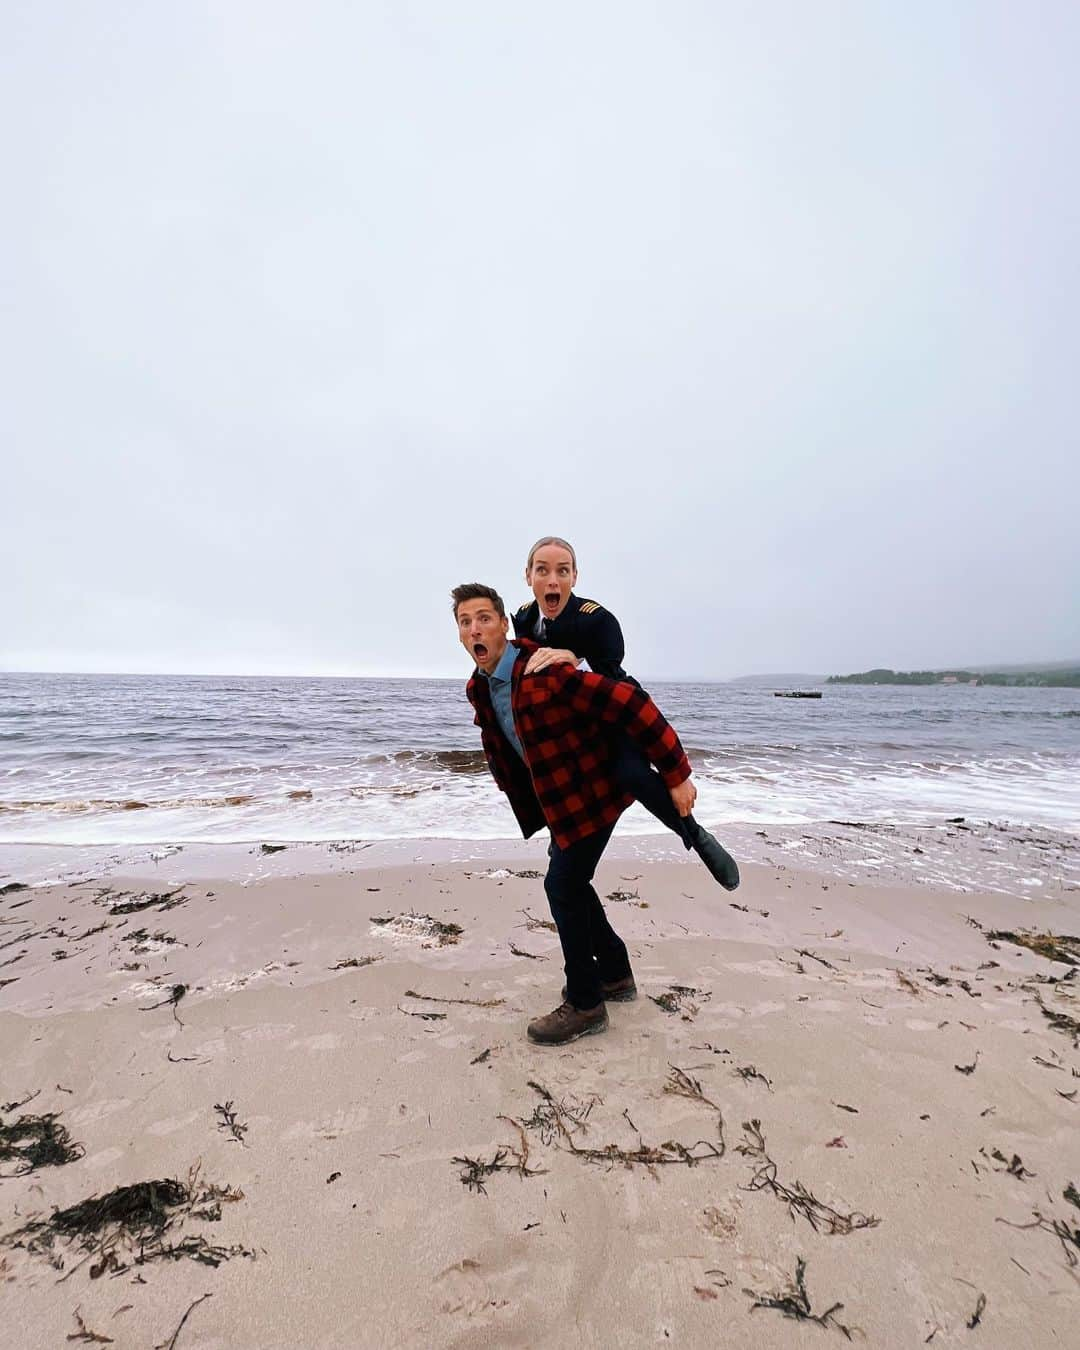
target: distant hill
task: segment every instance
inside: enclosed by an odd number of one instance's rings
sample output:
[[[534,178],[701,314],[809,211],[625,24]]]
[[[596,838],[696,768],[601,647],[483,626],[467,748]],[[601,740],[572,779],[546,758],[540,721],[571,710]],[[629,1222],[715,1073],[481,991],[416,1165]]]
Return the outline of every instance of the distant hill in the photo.
[[[1024,687],[1065,687],[1080,688],[1080,662],[1058,662],[1039,665],[910,671],[899,672],[884,667],[842,676],[832,675],[828,677],[828,684],[911,685],[961,684]]]

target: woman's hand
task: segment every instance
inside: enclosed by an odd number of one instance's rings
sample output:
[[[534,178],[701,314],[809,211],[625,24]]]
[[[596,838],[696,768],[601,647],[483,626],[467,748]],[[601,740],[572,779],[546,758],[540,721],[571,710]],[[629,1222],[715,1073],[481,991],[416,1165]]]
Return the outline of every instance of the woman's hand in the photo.
[[[523,674],[535,673],[557,662],[568,662],[576,666],[580,660],[573,652],[566,649],[540,648],[529,657]]]

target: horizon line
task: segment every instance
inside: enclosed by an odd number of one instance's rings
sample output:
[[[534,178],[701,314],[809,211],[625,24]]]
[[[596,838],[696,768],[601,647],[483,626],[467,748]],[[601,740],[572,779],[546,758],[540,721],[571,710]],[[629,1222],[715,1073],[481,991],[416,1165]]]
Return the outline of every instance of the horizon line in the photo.
[[[12,669],[0,667],[0,676],[79,676],[109,678],[234,679],[345,680],[401,680],[468,681],[469,674],[367,674],[351,672],[278,672],[134,670]],[[974,673],[1006,673],[1055,667],[1080,669],[1080,658],[1045,661],[957,664],[905,668],[873,666],[857,673],[880,669],[892,669],[898,674],[921,673],[948,673],[952,671],[970,671]],[[708,684],[721,684],[750,679],[775,680],[796,676],[806,681],[830,679],[832,673],[774,670],[723,676],[645,674],[642,678],[648,682],[678,682]]]

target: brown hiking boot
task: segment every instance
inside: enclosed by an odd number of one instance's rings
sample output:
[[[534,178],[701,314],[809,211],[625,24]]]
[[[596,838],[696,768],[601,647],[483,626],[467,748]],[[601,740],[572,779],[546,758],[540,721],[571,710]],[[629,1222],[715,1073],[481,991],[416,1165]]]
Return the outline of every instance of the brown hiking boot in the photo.
[[[601,1003],[591,1010],[578,1010],[568,1002],[564,1002],[551,1013],[534,1020],[528,1024],[527,1033],[530,1040],[541,1044],[562,1045],[586,1035],[599,1033],[607,1030],[609,1024],[605,1004]]]
[[[601,996],[604,1001],[627,1002],[635,1000],[637,996],[637,989],[634,976],[632,974],[619,980],[610,982],[600,981]],[[565,1000],[567,996],[567,988],[564,984],[560,996]]]

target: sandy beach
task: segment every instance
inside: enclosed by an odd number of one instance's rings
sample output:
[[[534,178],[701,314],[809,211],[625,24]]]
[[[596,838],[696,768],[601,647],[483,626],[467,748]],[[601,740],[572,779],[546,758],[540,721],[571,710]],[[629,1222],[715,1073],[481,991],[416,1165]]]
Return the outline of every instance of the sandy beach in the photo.
[[[464,4],[140,4],[5,6],[5,394],[0,616],[0,1350],[947,1350],[1080,1350],[1080,484],[1075,377],[1079,361],[1080,3]]]
[[[558,1050],[531,1045],[524,1023],[558,1003],[562,967],[545,906],[537,846],[510,844],[476,864],[444,859],[372,866],[345,856],[333,870],[185,882],[181,854],[168,874],[110,875],[0,893],[0,1123],[57,1114],[72,1160],[31,1168],[16,1142],[0,1166],[0,1341],[12,1347],[96,1343],[129,1347],[698,1345],[795,1346],[858,1338],[875,1345],[1067,1346],[1080,1320],[1080,1062],[1075,940],[1051,958],[994,932],[1080,934],[1080,891],[1047,868],[1037,898],[948,890],[910,878],[883,884],[764,861],[745,867],[743,887],[727,896],[691,861],[608,857],[596,882],[633,954],[640,999],[610,1007],[611,1031]],[[55,1215],[116,1188],[173,1178],[182,1184],[159,1229],[61,1232]]]

